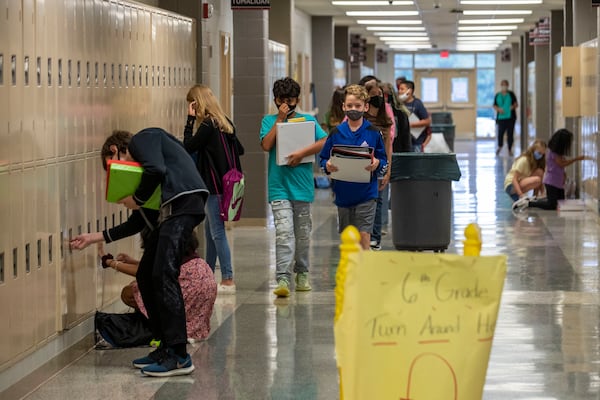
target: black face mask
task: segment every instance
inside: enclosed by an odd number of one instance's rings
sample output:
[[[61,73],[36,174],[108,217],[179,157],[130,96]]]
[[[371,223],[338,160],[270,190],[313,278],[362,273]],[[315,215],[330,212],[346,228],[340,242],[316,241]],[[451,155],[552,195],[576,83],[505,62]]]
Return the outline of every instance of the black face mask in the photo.
[[[369,104],[373,106],[373,107],[380,108],[385,104],[383,96],[374,96],[370,98],[369,103]]]
[[[289,109],[288,114],[287,112],[287,117],[289,117],[295,112],[296,106],[297,105],[288,105]]]

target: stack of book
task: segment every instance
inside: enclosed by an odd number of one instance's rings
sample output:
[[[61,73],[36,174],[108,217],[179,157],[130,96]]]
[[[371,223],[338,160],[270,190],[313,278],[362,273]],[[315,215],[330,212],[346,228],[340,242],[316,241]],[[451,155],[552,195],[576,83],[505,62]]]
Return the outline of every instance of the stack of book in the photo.
[[[370,182],[372,172],[365,169],[372,163],[374,150],[372,147],[343,145],[334,145],[332,148],[330,162],[339,169],[331,173],[332,179],[343,181],[359,183],[366,183]]]

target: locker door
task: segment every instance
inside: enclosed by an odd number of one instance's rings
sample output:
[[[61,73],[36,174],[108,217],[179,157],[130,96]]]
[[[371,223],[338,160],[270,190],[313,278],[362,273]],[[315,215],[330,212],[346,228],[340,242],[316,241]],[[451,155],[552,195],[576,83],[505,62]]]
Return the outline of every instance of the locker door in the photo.
[[[21,181],[21,190],[22,208],[20,208],[21,215],[17,222],[22,225],[21,241],[18,245],[19,257],[19,262],[21,266],[20,278],[23,291],[19,299],[24,333],[23,341],[24,349],[27,350],[35,346],[41,317],[40,310],[37,306],[37,302],[39,278],[35,264],[35,254],[37,225],[36,216],[36,205],[37,185],[35,172],[34,168],[23,169]],[[10,229],[15,229],[13,224]],[[31,297],[32,293],[34,296],[33,300]],[[14,208],[14,203],[10,205]],[[29,288],[34,288],[33,292]]]
[[[4,305],[10,305],[11,300],[12,288],[9,282],[10,274],[9,264],[11,255],[10,250],[10,229],[2,229],[0,232],[0,303]],[[0,364],[3,364],[10,359],[10,355],[12,344],[9,339],[12,335],[10,321],[10,307],[4,306],[0,308],[0,331],[7,333],[4,339],[0,341]],[[11,212],[10,201],[10,196],[0,196],[0,220],[5,221],[9,221]],[[9,173],[0,173],[0,186],[4,193],[9,186],[10,178]]]
[[[22,0],[23,13],[22,16],[22,59],[16,63],[21,65],[23,76],[22,84],[23,88],[23,95],[22,106],[28,111],[22,110],[22,126],[21,141],[23,162],[30,162],[34,160],[34,155],[40,153],[38,149],[40,145],[37,140],[34,129],[34,120],[36,113],[31,113],[29,105],[35,104],[35,98],[37,94],[36,71],[35,32],[35,27],[36,19],[34,0]]]
[[[25,284],[24,246],[23,211],[23,173],[19,170],[13,170],[9,175],[9,184],[10,188],[9,201],[9,208],[11,211],[8,220],[11,228],[9,246],[8,269],[6,279],[7,288],[10,292],[9,307],[9,332],[7,340],[12,344],[9,350],[9,358],[13,358],[27,349],[30,338],[27,327],[25,307],[28,307],[28,303],[25,298],[24,293],[28,292]]]
[[[8,103],[8,135],[9,163],[14,164],[23,163],[23,153],[21,135],[23,115],[23,37],[23,27],[21,2],[9,1],[7,10],[9,33],[9,38],[6,70],[9,102]]]
[[[57,14],[57,6],[46,4],[43,6],[45,18],[42,23],[48,28],[38,30],[43,37],[38,43],[43,48],[42,52],[44,55],[42,59],[43,69],[45,72],[42,81],[42,85],[44,88],[45,96],[39,100],[43,102],[45,124],[45,145],[43,149],[45,159],[50,160],[55,160],[58,155],[57,132],[57,109],[58,95],[57,91],[58,81],[58,67],[57,38],[58,31]]]
[[[5,168],[9,162],[9,148],[8,143],[9,139],[8,130],[9,123],[8,118],[8,98],[9,94],[7,69],[8,61],[10,60],[9,45],[8,17],[7,13],[0,13],[0,145],[0,170]],[[2,9],[6,9],[6,2],[9,0],[0,0],[0,5]]]
[[[48,332],[53,333],[61,330],[62,328],[60,293],[61,284],[60,277],[60,259],[59,255],[60,227],[59,201],[60,195],[60,183],[59,174],[60,168],[55,164],[47,165],[47,179],[48,183],[47,188],[48,193],[46,199],[49,212],[47,213],[48,233],[41,239],[45,246],[45,250],[44,261],[47,266],[46,272],[47,298],[48,315],[46,320]]]
[[[56,24],[52,30],[56,30],[56,40],[61,42],[61,46],[56,46],[54,54],[56,58],[54,80],[56,105],[56,116],[55,123],[56,141],[55,139],[57,157],[64,157],[68,152],[68,123],[67,119],[68,115],[67,108],[68,101],[67,90],[68,86],[67,67],[69,56],[69,40],[68,42],[69,31],[66,27],[68,20],[67,16],[68,8],[63,1],[55,3],[53,7]]]
[[[46,108],[47,84],[47,59],[48,57],[46,35],[46,29],[41,28],[47,26],[46,3],[36,0],[35,5],[34,29],[35,57],[32,61],[30,83],[32,86],[33,98],[30,103],[24,104],[34,104],[35,113],[29,113],[33,119],[32,137],[35,139],[35,145],[33,149],[33,158],[36,160],[42,160],[47,159],[48,137],[46,119],[47,119]]]

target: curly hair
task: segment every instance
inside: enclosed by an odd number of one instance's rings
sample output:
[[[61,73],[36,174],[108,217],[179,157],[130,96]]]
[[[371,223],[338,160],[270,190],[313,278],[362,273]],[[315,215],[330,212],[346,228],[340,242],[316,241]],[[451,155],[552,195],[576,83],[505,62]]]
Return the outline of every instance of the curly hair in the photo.
[[[107,166],[106,158],[113,155],[113,153],[110,148],[113,145],[115,145],[120,153],[125,153],[127,150],[130,141],[133,135],[127,131],[115,130],[106,140],[101,149],[101,154],[100,154],[103,167],[106,172]]]
[[[367,91],[365,87],[360,85],[354,84],[350,85],[345,88],[344,97],[344,102],[348,95],[351,95],[362,101],[366,103],[369,100],[369,96]]]
[[[293,78],[287,77],[278,80],[274,82],[273,87],[273,92],[274,98],[284,99],[287,98],[295,98],[299,97],[300,93],[300,85]]]

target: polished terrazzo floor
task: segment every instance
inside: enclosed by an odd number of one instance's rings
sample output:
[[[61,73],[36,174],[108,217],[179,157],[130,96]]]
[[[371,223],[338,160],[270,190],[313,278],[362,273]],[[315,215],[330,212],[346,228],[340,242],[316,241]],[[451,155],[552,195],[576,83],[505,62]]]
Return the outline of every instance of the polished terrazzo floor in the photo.
[[[39,371],[2,394],[0,398],[55,399],[276,399],[338,399],[337,376],[333,352],[334,274],[339,257],[335,213],[328,190],[319,190],[313,210],[312,292],[293,295],[289,300],[276,300],[272,294],[274,267],[274,235],[272,226],[265,229],[240,227],[230,231],[238,291],[236,296],[218,296],[213,318],[212,333],[207,341],[188,346],[197,370],[190,376],[165,379],[145,378],[129,366],[132,359],[146,353],[146,349],[87,351],[79,358],[54,361],[47,366],[48,372]],[[488,399],[571,400],[600,398],[600,350],[598,278],[598,214],[590,211],[566,213],[532,210],[514,217],[510,208],[511,202],[502,189],[504,174],[513,160],[495,156],[492,141],[456,142],[457,155],[463,178],[453,184],[454,194],[451,253],[462,253],[463,228],[470,222],[477,222],[482,227],[484,255],[503,254],[508,255],[508,271],[483,399]],[[383,240],[384,249],[393,249],[391,231]],[[87,350],[91,344],[85,341],[79,345]]]

